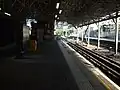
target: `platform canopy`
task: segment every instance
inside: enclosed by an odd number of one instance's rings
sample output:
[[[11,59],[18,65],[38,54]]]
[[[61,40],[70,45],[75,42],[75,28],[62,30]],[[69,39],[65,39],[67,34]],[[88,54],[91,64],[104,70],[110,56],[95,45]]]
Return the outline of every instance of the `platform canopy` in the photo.
[[[38,19],[42,21],[49,21],[54,20],[55,13],[57,12],[56,5],[57,2],[59,2],[59,0],[2,0],[0,3],[3,4],[1,8],[5,11],[3,12],[8,12],[15,16],[17,17],[15,18],[21,18],[19,17],[24,18],[22,17],[27,18],[33,18]]]
[[[120,0],[0,0],[5,2],[5,9],[11,12],[13,15],[18,14],[18,16],[29,18],[36,18],[45,21],[49,21],[57,19],[58,20],[63,21],[67,21],[69,23],[77,25],[82,24],[88,23],[89,22],[93,22],[97,19],[101,19],[101,17],[108,15],[110,15],[115,12],[118,11],[120,11]],[[59,3],[60,3],[59,7],[60,8],[56,9],[56,4]],[[62,10],[61,14],[59,14],[59,11]],[[55,16],[55,15],[57,15],[56,19]],[[7,6],[7,9],[6,8]]]
[[[79,25],[77,24],[84,24],[89,22],[93,22],[98,19],[101,20],[102,18],[103,17],[107,15],[108,15],[107,19],[108,18],[112,16],[108,16],[115,12],[120,10],[120,0],[65,0],[63,1],[62,2],[61,9],[63,9],[64,10],[61,16],[60,15],[60,20],[61,20],[65,21],[64,20],[69,22],[70,23]]]

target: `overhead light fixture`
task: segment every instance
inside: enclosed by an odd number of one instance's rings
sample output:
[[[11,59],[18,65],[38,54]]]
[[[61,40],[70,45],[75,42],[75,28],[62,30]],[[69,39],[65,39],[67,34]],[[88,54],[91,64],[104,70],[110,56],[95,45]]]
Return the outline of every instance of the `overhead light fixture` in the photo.
[[[56,8],[57,10],[59,7],[60,3],[57,3]]]
[[[57,18],[57,15],[55,15],[55,18]]]
[[[0,12],[2,10],[0,7]]]
[[[62,10],[60,10],[59,13],[60,15],[62,12]]]
[[[7,16],[11,16],[12,15],[6,12],[3,14],[9,15]]]
[[[56,19],[61,19],[59,17]]]

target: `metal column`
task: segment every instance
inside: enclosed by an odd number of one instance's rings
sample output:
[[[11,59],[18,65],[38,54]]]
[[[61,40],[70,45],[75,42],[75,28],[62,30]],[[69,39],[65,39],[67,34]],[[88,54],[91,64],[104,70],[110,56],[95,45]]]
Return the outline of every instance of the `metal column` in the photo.
[[[18,21],[15,22],[16,32],[16,48],[17,46],[16,52],[17,50],[16,54],[16,58],[21,58],[23,53],[23,23],[18,20]]]
[[[116,21],[115,26],[115,31],[116,29],[115,34],[115,48],[116,46],[115,50],[115,54],[119,53],[118,52],[118,31],[119,33],[118,26],[118,18],[116,18],[115,21]],[[118,13],[116,13],[116,16],[118,16]]]
[[[100,45],[100,26],[98,21],[98,45],[97,49],[99,49]]]
[[[83,37],[84,35],[82,30],[82,43],[84,38]]]
[[[83,27],[81,27],[81,32],[82,34],[81,39],[83,43],[84,37],[83,31],[84,33],[83,29],[82,31]]]
[[[88,38],[87,36],[88,40],[88,47],[90,44],[90,27],[88,25]]]
[[[79,41],[79,31],[77,27],[77,44]]]

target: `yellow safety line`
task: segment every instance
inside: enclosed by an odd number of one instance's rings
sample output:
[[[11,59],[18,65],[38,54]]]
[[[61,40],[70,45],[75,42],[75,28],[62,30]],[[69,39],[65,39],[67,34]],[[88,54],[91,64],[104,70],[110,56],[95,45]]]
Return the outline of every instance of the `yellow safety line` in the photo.
[[[112,90],[110,86],[106,84],[103,80],[96,75],[95,75],[99,80],[105,87],[107,90]]]

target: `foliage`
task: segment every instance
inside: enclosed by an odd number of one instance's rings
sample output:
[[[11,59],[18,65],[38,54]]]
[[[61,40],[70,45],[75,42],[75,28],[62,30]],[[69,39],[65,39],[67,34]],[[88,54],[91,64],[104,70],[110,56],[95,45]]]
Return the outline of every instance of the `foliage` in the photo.
[[[61,29],[56,29],[55,34],[58,35],[63,36],[64,35],[64,31]]]

